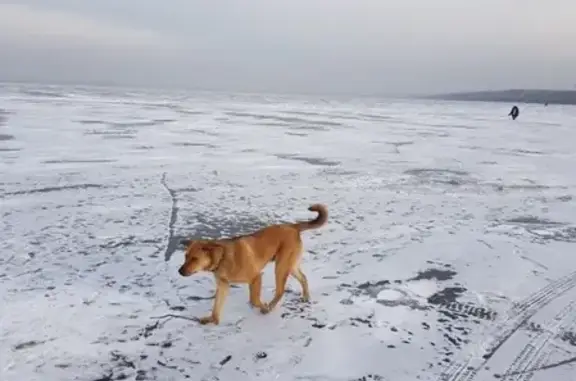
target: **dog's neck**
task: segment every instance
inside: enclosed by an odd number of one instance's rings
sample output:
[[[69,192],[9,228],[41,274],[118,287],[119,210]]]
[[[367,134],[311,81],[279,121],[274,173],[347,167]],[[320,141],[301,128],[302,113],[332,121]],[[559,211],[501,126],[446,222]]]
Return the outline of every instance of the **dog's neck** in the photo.
[[[223,255],[216,260],[215,259],[207,269],[207,271],[212,272],[216,272],[222,261],[223,257]]]

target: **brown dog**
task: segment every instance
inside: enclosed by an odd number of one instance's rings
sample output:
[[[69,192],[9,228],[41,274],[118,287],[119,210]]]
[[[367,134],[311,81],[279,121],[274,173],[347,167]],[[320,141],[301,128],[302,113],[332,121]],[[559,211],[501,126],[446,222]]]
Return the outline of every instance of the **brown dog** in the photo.
[[[310,297],[307,280],[300,267],[303,248],[300,232],[306,230],[319,228],[326,223],[328,216],[326,206],[319,204],[314,204],[307,209],[318,213],[317,219],[289,224],[281,224],[269,226],[249,235],[219,240],[197,240],[190,242],[185,255],[185,261],[179,270],[180,275],[188,276],[201,271],[208,271],[214,274],[216,282],[216,292],[212,315],[198,319],[201,324],[213,323],[219,324],[221,311],[231,283],[249,283],[250,304],[265,314],[273,310],[284,294],[287,280],[290,274],[297,279],[302,288],[303,301],[308,301]],[[275,261],[275,280],[276,284],[275,295],[269,304],[262,303],[260,297],[262,282],[262,272],[265,266],[271,261]]]

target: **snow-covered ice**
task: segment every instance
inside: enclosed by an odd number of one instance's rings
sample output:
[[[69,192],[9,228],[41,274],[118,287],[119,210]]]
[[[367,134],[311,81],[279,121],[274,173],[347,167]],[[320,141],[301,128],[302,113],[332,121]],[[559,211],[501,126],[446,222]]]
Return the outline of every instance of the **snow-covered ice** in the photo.
[[[4,85],[0,90],[0,374],[2,381],[117,380],[452,380],[576,380],[576,150],[576,107],[520,105],[521,115],[515,122],[507,118],[509,104],[359,99],[316,99],[309,97],[162,92],[78,87]],[[249,307],[247,286],[233,287],[225,306],[220,326],[203,326],[182,318],[203,315],[211,311],[214,283],[208,274],[183,279],[176,271],[183,259],[182,240],[198,237],[213,238],[250,232],[266,224],[313,217],[306,207],[318,201],[329,206],[330,222],[320,230],[303,233],[306,250],[303,266],[309,280],[313,302],[301,304],[298,284],[292,283],[280,307],[265,317]],[[269,300],[273,292],[273,274],[266,268],[263,299]]]

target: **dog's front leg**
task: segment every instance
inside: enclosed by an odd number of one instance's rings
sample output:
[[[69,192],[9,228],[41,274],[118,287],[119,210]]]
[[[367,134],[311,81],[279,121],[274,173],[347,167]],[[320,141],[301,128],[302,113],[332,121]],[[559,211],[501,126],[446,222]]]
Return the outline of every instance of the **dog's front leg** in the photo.
[[[217,278],[217,285],[215,298],[211,316],[203,317],[199,319],[200,324],[209,324],[207,323],[219,324],[221,311],[229,291],[229,284],[227,281]]]

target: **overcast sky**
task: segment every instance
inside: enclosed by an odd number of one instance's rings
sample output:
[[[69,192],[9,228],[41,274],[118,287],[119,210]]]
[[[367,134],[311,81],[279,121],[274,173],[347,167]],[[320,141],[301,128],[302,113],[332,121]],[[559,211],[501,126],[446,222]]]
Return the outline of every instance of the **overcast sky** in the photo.
[[[513,88],[555,88],[574,89],[576,82],[576,0],[177,0],[0,0],[0,80],[28,80],[114,83],[121,85],[172,86],[206,89],[246,91],[388,94],[427,93],[450,91]]]

